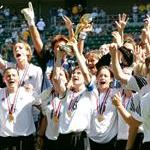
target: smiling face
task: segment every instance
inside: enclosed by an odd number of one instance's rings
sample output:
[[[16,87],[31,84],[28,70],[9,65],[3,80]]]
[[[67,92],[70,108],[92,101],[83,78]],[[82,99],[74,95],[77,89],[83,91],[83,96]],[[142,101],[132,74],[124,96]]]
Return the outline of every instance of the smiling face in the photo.
[[[19,43],[15,44],[15,45],[13,49],[14,56],[17,62],[18,63],[24,61],[28,61],[27,56],[27,51],[24,44],[22,43]]]
[[[97,81],[98,89],[103,90],[109,88],[110,83],[112,80],[111,73],[109,69],[107,68],[103,68],[99,70],[97,77]]]
[[[84,78],[82,72],[80,68],[77,68],[73,71],[72,76],[72,82],[74,86],[80,86],[84,84]]]
[[[94,68],[96,64],[98,61],[98,59],[97,58],[93,56],[94,57],[90,56],[92,57],[88,57],[87,60],[87,64],[89,68],[89,69]]]
[[[13,89],[17,87],[18,87],[19,81],[19,76],[17,70],[13,68],[11,68],[7,69],[4,73],[3,78],[3,80],[8,88],[9,89]]]

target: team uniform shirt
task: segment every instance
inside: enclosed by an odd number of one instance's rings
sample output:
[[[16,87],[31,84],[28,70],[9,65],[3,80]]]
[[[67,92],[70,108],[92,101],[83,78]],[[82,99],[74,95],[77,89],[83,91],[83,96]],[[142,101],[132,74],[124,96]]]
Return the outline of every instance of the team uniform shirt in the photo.
[[[17,94],[13,93],[11,93],[7,95],[7,89],[5,88],[0,89],[0,136],[4,137],[13,136],[11,137],[22,136],[27,136],[35,132],[35,127],[33,119],[32,110],[32,105],[40,105],[40,101],[35,100],[35,99],[32,95],[32,93],[29,93],[24,87],[20,87],[18,90]],[[13,117],[14,117],[13,121],[10,121],[9,118],[9,107],[11,107],[14,103],[14,108]]]
[[[93,110],[92,101],[95,101],[96,98],[95,93],[96,95],[96,90],[95,88],[93,89],[89,89],[91,90],[84,89],[81,91],[77,93],[75,93],[72,91],[68,90],[64,99],[63,100],[63,111],[60,117],[59,128],[59,133],[63,134],[67,134],[73,132],[77,132],[88,131],[90,127],[91,115],[92,117]]]
[[[150,92],[146,94],[141,98],[141,118],[143,123],[143,127],[144,137],[143,142],[150,142]],[[141,121],[140,119],[139,121]]]
[[[140,91],[134,94],[133,99],[130,103],[132,104],[130,104],[130,108],[128,108],[128,110],[131,114],[133,117],[138,118],[138,116],[140,120],[141,116],[140,118],[141,114],[141,108],[140,104],[141,102],[141,98],[150,91],[150,85],[148,84],[144,86],[140,89]]]
[[[143,122],[142,113],[142,109],[143,109],[145,108],[141,108],[141,105],[143,97],[145,97],[150,90],[150,86],[148,83],[147,85],[142,87],[140,91],[138,93],[134,94],[133,98],[130,102],[130,104],[128,108],[128,110],[135,119],[141,122]],[[138,133],[139,132],[146,132],[143,130],[145,130],[143,126],[145,124],[141,124],[143,125],[140,125]]]
[[[147,83],[146,79],[140,76],[137,76],[133,75],[135,76],[130,76],[126,86],[127,89],[132,90],[136,92],[139,92],[142,88],[143,87],[147,85]]]
[[[117,89],[111,89],[110,87],[109,92],[109,93],[107,97],[108,98],[104,98],[106,97],[106,92],[100,93],[97,99],[93,104],[95,109],[94,108],[94,113],[92,114],[92,118],[91,123],[90,130],[88,134],[89,138],[95,142],[98,143],[107,143],[114,138],[117,134],[117,111],[115,107],[112,103],[112,98],[116,93],[119,90]],[[103,120],[99,121],[100,109],[100,108],[105,99],[106,101],[105,106],[103,105],[105,108],[105,112],[104,110],[102,117],[103,115]],[[108,93],[108,90],[107,91]]]
[[[140,122],[144,123],[143,124],[143,128],[144,136],[143,142],[150,142],[150,124],[149,126],[150,119],[149,115],[150,111],[150,104],[149,100],[150,96],[150,92],[148,93],[146,93],[142,98],[141,96],[140,107],[140,111],[141,109],[140,113],[138,113],[135,115],[133,117]]]
[[[49,88],[45,90],[40,94],[38,99],[41,99],[42,103],[42,110],[43,116],[44,114],[47,118],[47,123],[48,123],[47,125],[45,134],[48,139],[53,140],[57,140],[59,133],[58,134],[59,117],[60,117],[62,110],[63,106],[62,108],[62,103],[60,99],[58,97],[54,96],[53,92],[51,88]],[[58,118],[55,118],[55,112]],[[54,119],[58,119],[58,120],[56,120]]]

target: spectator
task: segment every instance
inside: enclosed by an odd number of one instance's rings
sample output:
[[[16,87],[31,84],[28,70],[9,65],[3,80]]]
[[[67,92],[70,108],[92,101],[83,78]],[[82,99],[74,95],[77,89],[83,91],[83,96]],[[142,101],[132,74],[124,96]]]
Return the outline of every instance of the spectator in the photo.
[[[39,18],[41,19],[37,22],[36,26],[37,25],[38,30],[43,38],[44,38],[44,32],[46,25],[44,21],[43,22],[43,18]]]

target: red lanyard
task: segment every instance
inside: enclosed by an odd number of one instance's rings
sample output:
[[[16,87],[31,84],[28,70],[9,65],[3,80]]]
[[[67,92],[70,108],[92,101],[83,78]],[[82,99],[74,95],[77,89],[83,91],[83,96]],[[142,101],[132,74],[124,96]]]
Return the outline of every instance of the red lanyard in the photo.
[[[26,66],[21,79],[20,80],[19,86],[21,86],[22,85],[27,74],[29,69],[29,64],[27,65]],[[17,68],[17,70],[18,70],[18,69]]]
[[[126,107],[126,100],[127,98],[125,94],[122,96],[122,104],[124,107],[125,109]]]
[[[101,114],[103,114],[106,108],[106,102],[110,93],[111,90],[109,88],[106,92],[101,104],[100,106],[100,101],[97,100],[97,112]]]
[[[58,108],[55,104],[54,106],[54,98],[51,102],[53,108],[54,114],[55,115],[58,117],[60,112],[62,102],[61,104],[61,101],[59,101]],[[55,103],[56,105],[56,102]]]
[[[69,104],[68,111],[72,111],[76,109],[77,105],[75,108],[75,104],[76,106],[79,100],[82,95],[82,93],[81,93],[77,96],[75,98],[74,93],[73,91],[73,94],[71,96],[71,100]]]
[[[122,106],[123,104],[124,108],[127,108],[128,105],[132,97],[132,96],[127,98],[125,94],[123,94],[122,97]],[[128,102],[126,104],[126,99],[128,99]]]
[[[13,103],[11,104],[9,95],[8,90],[5,90],[6,100],[7,98],[7,103],[9,114],[10,114],[14,113],[15,109],[15,106],[16,102],[19,92],[18,88],[17,91],[15,93],[14,100],[13,98]]]

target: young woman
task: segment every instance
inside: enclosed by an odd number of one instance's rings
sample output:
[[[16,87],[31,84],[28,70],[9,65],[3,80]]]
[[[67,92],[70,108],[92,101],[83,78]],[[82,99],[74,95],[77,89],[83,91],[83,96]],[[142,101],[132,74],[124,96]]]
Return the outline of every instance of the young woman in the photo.
[[[97,86],[99,94],[96,101],[94,109],[94,114],[93,112],[92,117],[89,134],[88,135],[90,139],[90,144],[91,150],[104,149],[110,150],[114,150],[115,148],[115,144],[117,132],[117,113],[116,108],[112,105],[112,101],[111,97],[116,93],[116,89],[111,89],[110,86],[111,81],[112,83],[113,78],[113,74],[109,67],[105,66],[101,66],[103,67],[100,67],[98,72],[97,75]]]
[[[77,47],[77,43],[74,39],[74,41],[70,42],[73,48],[74,53],[78,61],[80,67],[75,67],[75,68],[72,73],[71,78],[72,84],[71,88],[67,89],[67,87],[63,84],[59,85],[60,87],[61,95],[64,96],[63,101],[63,111],[60,117],[59,124],[59,130],[58,145],[58,149],[82,150],[84,150],[86,146],[84,142],[87,136],[86,137],[86,132],[89,128],[90,127],[91,115],[93,110],[92,101],[94,101],[95,97],[96,97],[94,93],[94,87],[91,81],[91,78],[89,74],[88,68],[87,68],[82,56],[79,52]],[[57,62],[57,69],[59,69],[61,65],[60,61],[61,59],[61,55],[59,55],[59,62]],[[59,76],[57,74],[57,70],[55,77],[58,81],[59,80]]]
[[[57,139],[59,134],[58,132],[59,122],[59,118],[62,112],[63,108],[62,103],[62,99],[59,94],[59,87],[57,87],[57,83],[56,82],[52,77],[53,76],[51,73],[51,78],[50,76],[53,86],[53,88],[49,88],[43,91],[38,97],[38,99],[41,99],[42,103],[42,112],[44,116],[44,118],[42,118],[42,121],[39,128],[38,141],[41,146],[44,141],[44,145],[43,146],[45,150],[47,150],[51,149],[56,150],[57,146]],[[67,84],[68,77],[68,73],[67,73],[61,68],[58,73],[61,81],[62,83],[66,83]],[[54,72],[53,70],[52,74]],[[45,135],[45,139],[44,137]]]
[[[0,89],[0,100],[1,98],[0,105],[0,125],[1,123],[0,130],[0,149],[3,150],[7,149],[10,150],[14,149],[18,150],[22,149],[23,150],[34,150],[34,142],[33,135],[35,131],[35,127],[33,119],[32,110],[32,105],[40,105],[40,101],[34,99],[32,91],[20,86],[19,76],[18,71],[14,68],[6,68],[8,69],[4,70],[3,79],[6,84],[6,88],[4,88]]]

